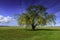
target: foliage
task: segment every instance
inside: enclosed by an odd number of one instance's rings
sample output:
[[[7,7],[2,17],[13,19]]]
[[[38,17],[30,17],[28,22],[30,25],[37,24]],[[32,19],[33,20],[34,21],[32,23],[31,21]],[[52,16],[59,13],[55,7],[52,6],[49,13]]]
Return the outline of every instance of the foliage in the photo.
[[[54,23],[55,25],[56,16],[55,15],[50,13],[49,15],[46,11],[47,8],[43,7],[45,6],[39,5],[32,5],[34,6],[29,6],[26,11],[26,13],[22,13],[22,15],[20,15],[19,19],[18,17],[18,22],[19,26],[21,24],[31,25],[33,30],[34,30],[37,25],[41,25],[41,26]]]

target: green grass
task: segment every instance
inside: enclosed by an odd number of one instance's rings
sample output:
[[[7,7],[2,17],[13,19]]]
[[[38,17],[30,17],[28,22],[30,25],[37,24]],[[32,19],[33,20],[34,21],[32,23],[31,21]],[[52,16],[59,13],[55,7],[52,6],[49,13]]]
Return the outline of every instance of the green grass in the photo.
[[[46,29],[41,29],[34,31],[30,30],[32,29],[26,29],[28,30],[24,29],[23,29],[16,27],[0,27],[0,40],[60,40],[60,29],[55,29],[57,28],[53,29],[47,29],[45,28]]]

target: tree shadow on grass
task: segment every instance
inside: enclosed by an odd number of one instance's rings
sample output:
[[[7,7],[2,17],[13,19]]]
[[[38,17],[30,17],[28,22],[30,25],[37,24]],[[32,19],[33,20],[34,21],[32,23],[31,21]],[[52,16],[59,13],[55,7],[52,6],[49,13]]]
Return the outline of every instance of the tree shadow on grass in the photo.
[[[60,29],[36,29],[34,30],[30,29],[26,29],[26,31],[60,31]]]
[[[47,31],[60,31],[60,29],[37,29],[34,31],[40,31],[38,30]]]

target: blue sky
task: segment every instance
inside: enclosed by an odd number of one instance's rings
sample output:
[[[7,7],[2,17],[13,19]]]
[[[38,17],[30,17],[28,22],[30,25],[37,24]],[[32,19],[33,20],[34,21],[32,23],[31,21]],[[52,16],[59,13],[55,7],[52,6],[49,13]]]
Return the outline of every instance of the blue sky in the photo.
[[[12,20],[12,19],[14,19],[14,14],[21,14],[22,13],[25,12],[26,9],[28,6],[30,6],[30,5],[36,5],[39,4],[39,5],[44,5],[45,7],[47,7],[47,11],[48,13],[55,13],[56,16],[56,26],[60,26],[60,0],[0,0],[0,17],[3,18],[3,21],[7,23],[2,23],[0,22],[0,25],[8,25],[9,26],[10,25],[10,26],[15,26],[16,25],[17,26],[18,24],[17,24],[17,20]],[[11,20],[8,20],[8,18],[11,19]],[[7,20],[7,21],[4,21],[4,20]],[[2,16],[4,16],[2,17]],[[1,21],[1,20],[0,20]],[[10,22],[9,21],[10,21]],[[8,22],[8,23],[7,22]]]

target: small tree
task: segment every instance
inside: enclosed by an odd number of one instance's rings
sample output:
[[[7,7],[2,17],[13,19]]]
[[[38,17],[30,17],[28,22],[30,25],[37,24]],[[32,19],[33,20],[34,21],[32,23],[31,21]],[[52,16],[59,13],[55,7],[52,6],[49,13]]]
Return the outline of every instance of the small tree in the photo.
[[[49,14],[46,12],[46,8],[44,6],[40,5],[32,5],[34,6],[29,6],[26,11],[26,13],[22,13],[22,15],[20,15],[19,19],[18,17],[18,22],[19,26],[21,24],[31,25],[33,31],[34,29],[35,31],[35,27],[38,25],[42,25],[40,26],[47,25],[49,23],[54,23],[55,25],[55,21],[56,17],[54,14]]]

